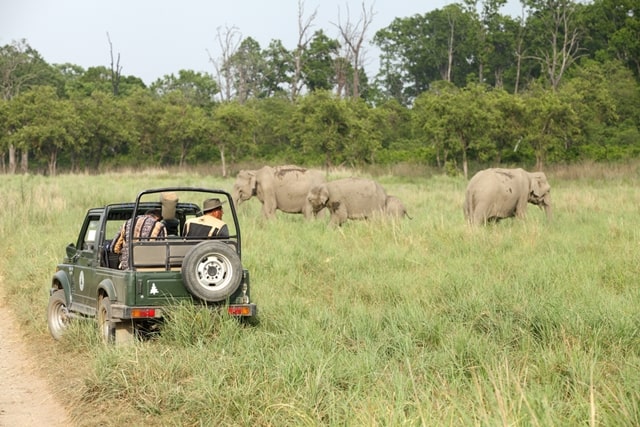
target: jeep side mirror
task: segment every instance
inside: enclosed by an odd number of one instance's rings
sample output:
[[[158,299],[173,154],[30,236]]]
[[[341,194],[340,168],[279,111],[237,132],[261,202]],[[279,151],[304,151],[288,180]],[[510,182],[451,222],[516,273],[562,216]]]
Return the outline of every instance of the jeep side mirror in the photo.
[[[77,252],[77,250],[74,243],[71,243],[67,245],[66,250],[66,254],[69,259],[71,259]]]

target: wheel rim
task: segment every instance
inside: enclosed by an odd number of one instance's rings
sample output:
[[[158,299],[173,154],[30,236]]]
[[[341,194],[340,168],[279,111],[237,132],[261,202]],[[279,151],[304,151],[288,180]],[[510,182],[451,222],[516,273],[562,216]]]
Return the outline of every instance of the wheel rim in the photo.
[[[99,313],[100,331],[101,329],[102,336],[105,341],[109,341],[111,339],[110,322],[107,318],[107,312],[105,308],[101,306]]]
[[[181,271],[185,286],[192,295],[201,300],[214,302],[223,301],[236,291],[242,279],[243,275],[241,260],[234,246],[221,241],[203,241],[192,248],[186,253],[181,267]]]
[[[199,285],[204,288],[217,287],[222,287],[226,286],[230,283],[233,276],[233,268],[231,262],[226,257],[211,254],[201,258],[197,265],[196,270],[198,282]]]
[[[69,314],[67,306],[59,302],[54,306],[54,315],[52,319],[53,326],[55,330],[59,332],[65,329],[68,323],[69,319]]]

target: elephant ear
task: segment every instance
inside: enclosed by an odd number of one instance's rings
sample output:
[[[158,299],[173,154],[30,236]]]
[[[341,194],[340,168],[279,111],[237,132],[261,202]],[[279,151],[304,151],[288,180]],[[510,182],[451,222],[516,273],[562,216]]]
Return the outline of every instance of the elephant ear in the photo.
[[[329,191],[327,186],[326,185],[322,185],[324,186],[321,186],[320,195],[323,205],[327,205],[326,204],[329,199]]]

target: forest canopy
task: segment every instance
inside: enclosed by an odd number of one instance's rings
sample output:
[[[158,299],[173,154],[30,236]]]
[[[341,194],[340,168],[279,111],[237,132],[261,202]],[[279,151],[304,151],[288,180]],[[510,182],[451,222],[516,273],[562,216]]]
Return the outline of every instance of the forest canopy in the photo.
[[[545,164],[584,161],[613,161],[638,157],[640,113],[640,3],[633,0],[596,0],[588,3],[565,0],[521,0],[525,12],[520,19],[498,13],[506,0],[466,1],[409,17],[399,17],[373,35],[367,31],[374,11],[363,6],[359,20],[338,24],[338,38],[331,38],[325,30],[309,31],[310,26],[300,25],[299,43],[290,49],[277,39],[263,47],[251,37],[241,38],[232,27],[217,33],[222,48],[221,58],[212,58],[213,73],[180,69],[147,85],[137,76],[122,75],[119,60],[111,47],[112,64],[83,68],[74,64],[48,64],[27,40],[17,40],[0,48],[0,172],[8,174],[32,172],[54,175],[60,170],[97,172],[117,166],[184,167],[202,164],[220,164],[224,174],[242,161],[287,162],[318,166],[419,163],[468,174],[469,164],[514,165],[543,169]],[[363,48],[369,42],[380,50],[378,75],[367,75],[362,64]]]

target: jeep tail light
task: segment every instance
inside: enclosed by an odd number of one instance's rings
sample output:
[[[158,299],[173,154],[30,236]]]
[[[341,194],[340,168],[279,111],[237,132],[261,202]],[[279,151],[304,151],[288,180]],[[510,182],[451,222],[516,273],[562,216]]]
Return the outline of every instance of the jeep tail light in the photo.
[[[133,308],[131,311],[131,318],[151,318],[155,317],[156,312],[154,308]]]
[[[251,316],[251,307],[249,306],[229,306],[228,309],[228,314],[232,315],[233,316]]]

